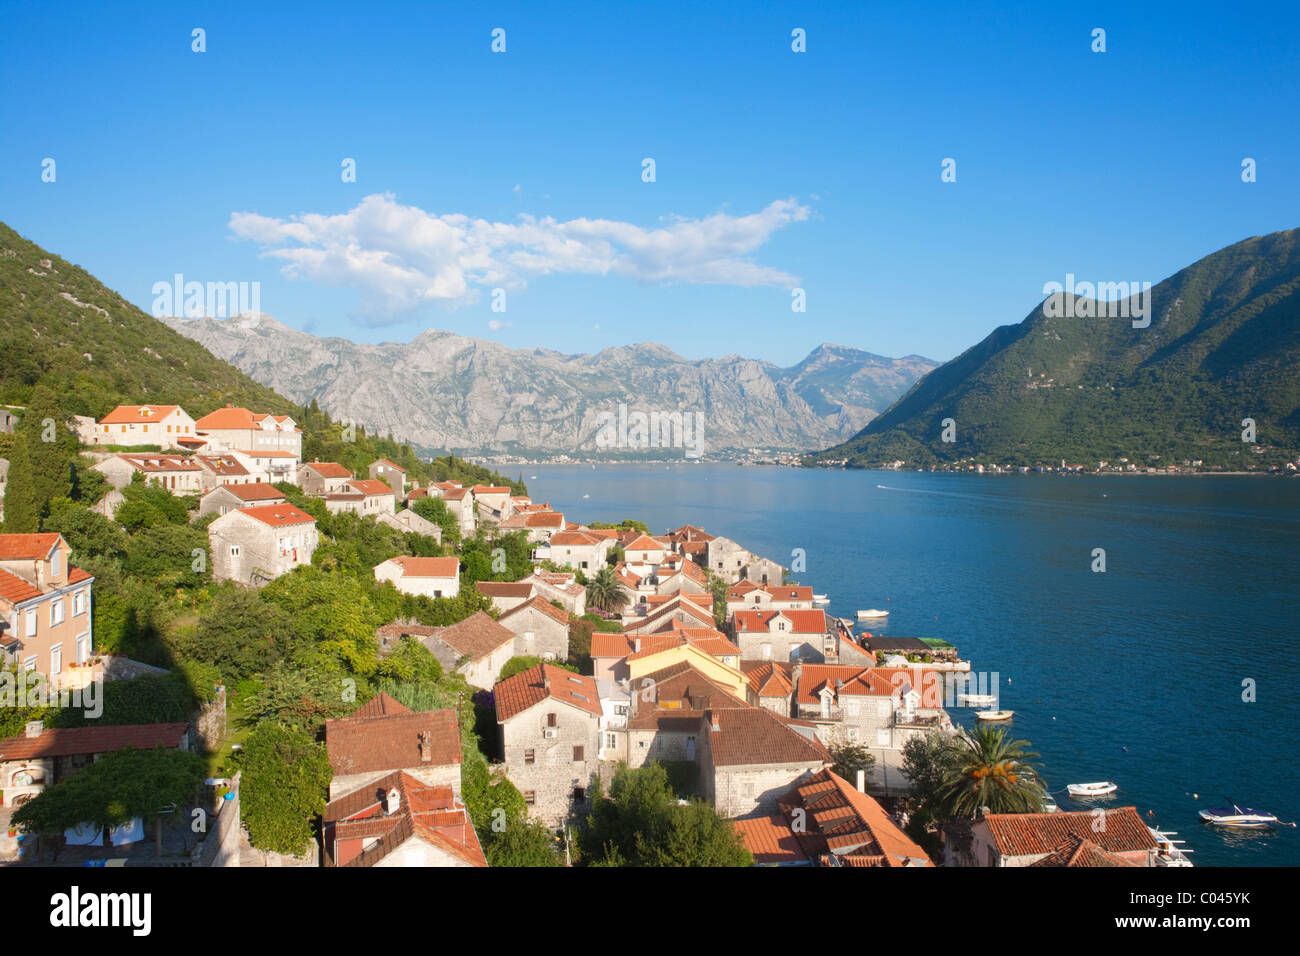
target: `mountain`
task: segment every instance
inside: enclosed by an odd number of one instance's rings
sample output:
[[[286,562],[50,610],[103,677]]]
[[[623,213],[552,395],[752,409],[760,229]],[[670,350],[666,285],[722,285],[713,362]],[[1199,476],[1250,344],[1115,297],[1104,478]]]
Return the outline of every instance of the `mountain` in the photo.
[[[908,466],[941,465],[972,457],[983,463],[1025,464],[1066,462],[1091,465],[1124,457],[1141,466],[1202,459],[1206,464],[1246,469],[1266,459],[1244,451],[1242,420],[1254,419],[1260,451],[1275,462],[1300,450],[1300,229],[1239,241],[1202,259],[1152,288],[1148,328],[1135,328],[1133,318],[1053,317],[1063,296],[1050,297],[1018,324],[1000,327],[974,347],[928,374],[897,402],[847,442],[808,457],[807,464],[846,462],[849,467],[878,467],[901,459]],[[953,419],[955,441],[943,442],[944,419]]]
[[[497,343],[435,330],[425,331],[407,343],[357,344],[341,338],[321,338],[292,329],[261,313],[228,318],[165,319],[170,325],[261,382],[303,404],[314,400],[335,418],[352,421],[427,450],[487,451],[535,456],[571,453],[586,457],[630,457],[628,449],[601,450],[596,441],[602,413],[617,414],[620,403],[635,411],[701,415],[704,454],[736,453],[746,449],[795,450],[842,439],[854,434],[937,363],[915,356],[894,360],[853,349],[823,345],[790,370],[736,355],[698,361],[687,360],[662,345],[647,343],[607,349],[595,354],[567,354],[545,349],[513,349]]]
[[[228,401],[282,415],[293,410],[292,403],[137,308],[83,270],[31,243],[0,222],[0,402],[23,406],[36,385],[44,383],[60,395],[68,413],[100,416],[119,403],[178,403],[201,414]]]

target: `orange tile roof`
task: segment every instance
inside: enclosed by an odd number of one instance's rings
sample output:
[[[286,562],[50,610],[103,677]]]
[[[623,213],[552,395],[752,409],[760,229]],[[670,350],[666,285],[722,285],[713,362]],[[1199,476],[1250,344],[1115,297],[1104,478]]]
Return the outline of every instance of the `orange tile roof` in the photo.
[[[666,546],[662,543],[646,535],[642,534],[635,539],[624,546],[625,551],[637,550],[640,551],[662,551],[666,550]]]
[[[352,487],[357,489],[363,494],[368,496],[395,495],[395,491],[384,481],[377,479],[352,479],[347,483]]]
[[[382,464],[402,473],[402,474],[406,474],[406,469],[389,460],[381,457],[371,464]]]
[[[540,702],[549,699],[567,702],[598,717],[602,715],[597,686],[594,677],[579,675],[552,665],[543,663],[496,684],[493,690],[498,723],[503,723]]]
[[[1021,856],[1053,853],[1073,834],[1095,842],[1102,850],[1113,853],[1154,850],[1157,844],[1134,806],[1097,811],[1061,811],[1050,813],[988,814],[983,819],[1001,856]]]
[[[272,527],[282,527],[310,523],[314,523],[315,519],[309,514],[288,503],[283,503],[250,507],[238,509],[235,513],[246,515]]]
[[[459,575],[459,559],[454,556],[440,557],[424,557],[398,556],[389,560],[401,570],[401,577],[453,578]]]
[[[239,484],[224,483],[208,494],[221,490],[226,491],[243,501],[250,501],[285,500],[285,495],[271,484],[264,482],[255,482]]]
[[[1107,867],[1135,867],[1139,864],[1104,850],[1091,841],[1076,834],[1072,834],[1053,853],[1031,864],[1032,867],[1059,867],[1082,868]]]
[[[498,597],[503,598],[509,597],[528,598],[532,596],[534,586],[527,580],[516,582],[505,582],[483,581],[476,582],[475,587],[481,593],[490,598]]]
[[[327,720],[325,726],[325,742],[330,763],[336,776],[428,766],[460,765],[462,759],[460,734],[455,711],[448,709],[413,712],[385,694],[381,694],[346,718]],[[425,761],[425,745],[430,759]]]
[[[176,405],[120,405],[98,421],[98,424],[122,424],[159,421],[180,407]]]
[[[779,615],[789,621],[792,629],[789,633],[800,634],[824,634],[827,630],[826,617],[821,609],[771,610],[737,610],[733,616],[737,632],[768,632],[770,622]]]
[[[924,850],[896,825],[876,800],[858,790],[828,768],[824,768],[791,790],[779,803],[787,815],[796,807],[803,807],[810,823],[808,835],[831,851],[844,850],[839,860],[850,865],[933,866]]]
[[[188,457],[171,455],[140,453],[121,453],[117,457],[127,462],[137,469],[146,473],[151,472],[177,471],[190,472],[202,470]]]
[[[60,539],[59,533],[14,533],[12,534],[0,534],[0,560],[44,560]]]
[[[38,588],[24,579],[4,569],[0,569],[0,598],[12,604],[18,604],[41,596],[43,592]]]
[[[801,847],[798,839],[781,814],[733,820],[732,824],[758,864],[803,864],[808,862],[808,858]]]
[[[751,686],[760,698],[767,697],[779,697],[788,698],[793,690],[793,684],[788,674],[773,661],[747,661],[741,663],[741,668]]]
[[[228,405],[224,408],[218,409],[202,417],[195,422],[196,428],[200,430],[217,429],[221,430],[244,429],[254,429],[257,420],[264,416],[256,415],[246,408]]]
[[[823,745],[814,738],[810,739],[789,726],[788,722],[763,708],[748,707],[741,709],[711,710],[707,716],[710,752],[714,766],[774,764],[799,764],[818,765],[832,763],[832,757]]]
[[[506,643],[513,643],[515,634],[499,624],[483,611],[478,611],[469,617],[453,625],[439,629],[430,639],[437,639],[462,655],[467,655],[472,660],[476,661],[487,657]]]
[[[500,615],[498,621],[503,621],[516,614],[530,608],[537,610],[561,624],[567,627],[570,621],[570,616],[565,610],[555,607],[550,601],[539,595],[535,595]]]
[[[472,487],[473,492],[477,495],[494,494],[504,494],[508,495],[512,494],[511,488],[504,486],[492,486],[477,484]]]
[[[588,532],[578,531],[561,531],[553,534],[550,540],[551,545],[570,546],[589,546],[599,544],[603,539]]]
[[[151,749],[159,745],[171,748],[178,748],[189,726],[184,721],[175,723],[97,726],[70,728],[47,728],[37,737],[21,736],[0,740],[0,760],[26,760],[112,752],[129,746],[138,749]]]
[[[195,455],[193,460],[206,470],[210,471],[219,476],[236,475],[247,475],[248,471],[239,461],[232,456],[224,456],[220,455],[210,456]]]

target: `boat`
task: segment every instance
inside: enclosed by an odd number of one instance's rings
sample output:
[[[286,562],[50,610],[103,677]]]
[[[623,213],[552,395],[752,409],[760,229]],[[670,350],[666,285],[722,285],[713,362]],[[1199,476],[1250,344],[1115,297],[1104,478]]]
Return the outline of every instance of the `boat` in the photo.
[[[980,711],[976,711],[975,716],[977,720],[988,722],[997,722],[1009,720],[1013,717],[1015,711],[1009,710],[984,710]]]
[[[857,610],[857,619],[861,621],[888,617],[890,612],[888,610],[872,609],[866,610]]]
[[[814,605],[824,606],[830,603],[829,597],[825,594],[813,594],[813,601]]]
[[[1080,797],[1093,797],[1106,795],[1114,792],[1119,788],[1115,782],[1095,782],[1079,784],[1071,784],[1067,786],[1067,790],[1071,796]]]
[[[1243,808],[1235,804],[1229,807],[1210,808],[1199,811],[1199,815],[1203,821],[1217,826],[1237,828],[1266,828],[1278,823],[1278,818],[1274,815],[1266,812],[1262,813],[1249,808]]]
[[[1042,803],[1044,812],[1059,812],[1060,808],[1052,795],[1044,790],[1042,797]]]
[[[957,699],[959,706],[971,706],[988,707],[997,703],[997,696],[990,694],[959,694]]]
[[[1186,856],[1194,851],[1181,845],[1186,841],[1171,839],[1177,835],[1177,831],[1162,831],[1154,827],[1147,827],[1157,844],[1157,852],[1155,858],[1155,865],[1165,867],[1193,867],[1193,863]]]

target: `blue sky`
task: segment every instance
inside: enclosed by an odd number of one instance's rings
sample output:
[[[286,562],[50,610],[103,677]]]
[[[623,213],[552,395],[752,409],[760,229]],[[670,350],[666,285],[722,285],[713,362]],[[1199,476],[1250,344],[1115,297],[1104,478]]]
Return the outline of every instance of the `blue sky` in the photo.
[[[656,340],[691,358],[738,353],[790,366],[824,340],[889,355],[917,353],[944,361],[1033,309],[1049,280],[1157,281],[1230,242],[1300,225],[1300,16],[1294,4],[763,5],[401,4],[101,4],[70,13],[31,3],[6,5],[0,53],[0,217],[26,237],[84,267],[148,311],[156,281],[259,281],[262,310],[295,328],[362,341],[405,341],[427,327],[567,353]],[[807,312],[791,312],[791,287],[806,289]],[[941,160],[956,159],[957,182],[941,183]],[[1241,182],[1242,158],[1257,161],[1257,182]],[[506,53],[491,52],[491,30],[506,29]],[[193,27],[206,30],[206,53],[191,52]],[[492,312],[492,288],[506,288],[506,312]],[[806,30],[807,53],[791,51],[793,28]],[[340,163],[356,159],[357,182],[342,182]],[[56,182],[41,182],[43,158],[56,160]],[[1106,53],[1090,51],[1096,27],[1106,29]],[[655,159],[656,182],[642,182],[642,158]]]

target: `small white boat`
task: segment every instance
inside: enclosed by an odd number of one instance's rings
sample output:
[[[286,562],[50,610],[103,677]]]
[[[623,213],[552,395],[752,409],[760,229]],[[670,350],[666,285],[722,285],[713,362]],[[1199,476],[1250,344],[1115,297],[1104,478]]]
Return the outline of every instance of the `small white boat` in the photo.
[[[975,712],[975,716],[977,720],[988,722],[997,722],[1009,720],[1013,717],[1015,711],[1009,710],[983,710]]]
[[[1115,782],[1092,782],[1080,784],[1071,784],[1067,786],[1067,790],[1072,797],[1093,797],[1106,795],[1114,792],[1119,788]]]
[[[824,606],[830,603],[829,597],[824,594],[813,594],[813,601],[814,605]]]
[[[1044,790],[1042,797],[1043,808],[1044,812],[1059,812],[1060,808],[1052,795]]]
[[[1199,811],[1199,815],[1203,821],[1217,826],[1237,828],[1266,828],[1278,823],[1278,819],[1274,814],[1257,812],[1249,808],[1243,808],[1235,804],[1230,807],[1209,808]]]
[[[997,703],[997,696],[989,694],[958,694],[958,702],[960,706],[971,706],[988,707]]]
[[[873,609],[857,610],[857,619],[860,621],[876,619],[888,617],[890,612],[887,610]]]

